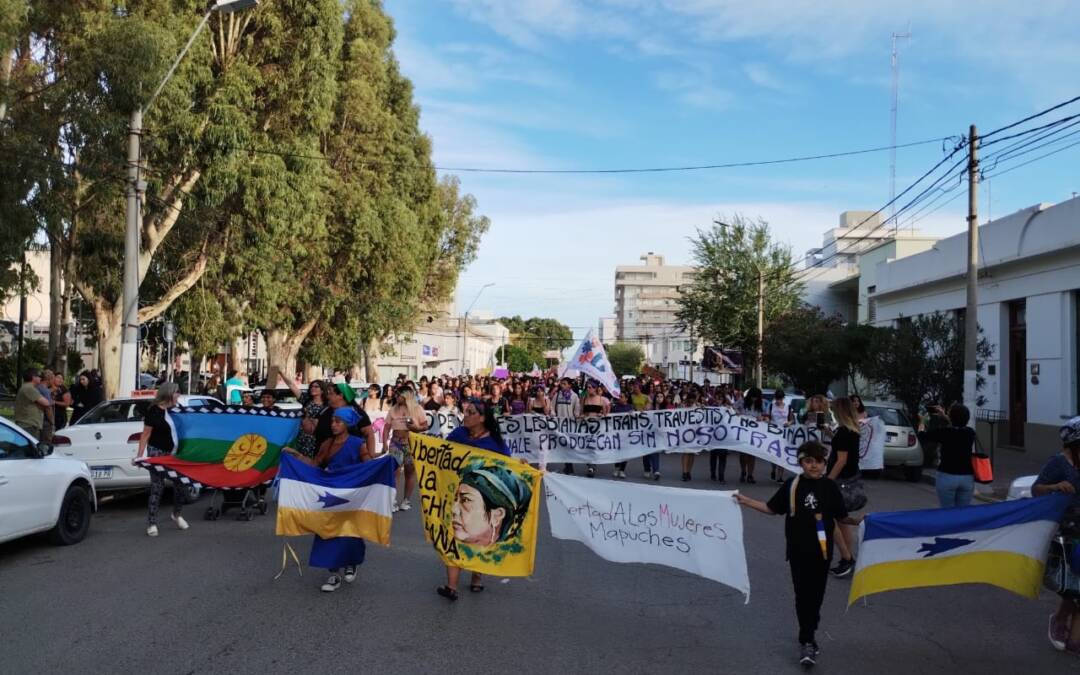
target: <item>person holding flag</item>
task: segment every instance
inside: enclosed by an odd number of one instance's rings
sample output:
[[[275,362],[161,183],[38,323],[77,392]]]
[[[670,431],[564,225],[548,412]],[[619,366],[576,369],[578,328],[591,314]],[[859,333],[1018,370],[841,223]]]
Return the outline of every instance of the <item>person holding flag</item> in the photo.
[[[372,449],[362,438],[349,433],[362,421],[359,415],[350,405],[333,408],[331,424],[332,436],[322,442],[314,459],[309,458],[295,449],[286,447],[282,450],[303,463],[330,471],[338,470],[373,459]],[[357,537],[341,536],[327,539],[314,535],[309,561],[309,566],[329,569],[330,575],[320,589],[324,592],[337,591],[343,581],[350,584],[355,580],[357,567],[364,562],[366,551],[364,539]]]
[[[736,492],[735,499],[741,505],[769,515],[785,515],[786,556],[790,566],[795,596],[796,613],[799,625],[800,664],[807,668],[814,665],[820,650],[815,638],[820,619],[820,609],[823,602],[832,554],[835,525],[841,523],[857,525],[862,518],[849,518],[839,486],[825,475],[826,455],[825,447],[815,441],[807,441],[798,448],[797,457],[803,473],[787,480],[766,503]]]

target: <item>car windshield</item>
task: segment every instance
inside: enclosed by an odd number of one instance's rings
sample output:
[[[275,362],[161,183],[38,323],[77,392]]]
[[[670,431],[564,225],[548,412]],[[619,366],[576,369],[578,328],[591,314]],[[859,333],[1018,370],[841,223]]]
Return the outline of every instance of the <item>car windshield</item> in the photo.
[[[146,409],[151,404],[151,400],[137,400],[124,399],[103,402],[94,408],[80,419],[76,424],[81,425],[107,423],[117,423],[143,420]]]
[[[909,420],[903,412],[897,409],[887,407],[873,406],[866,406],[867,415],[880,417],[886,425],[892,426],[911,427]]]

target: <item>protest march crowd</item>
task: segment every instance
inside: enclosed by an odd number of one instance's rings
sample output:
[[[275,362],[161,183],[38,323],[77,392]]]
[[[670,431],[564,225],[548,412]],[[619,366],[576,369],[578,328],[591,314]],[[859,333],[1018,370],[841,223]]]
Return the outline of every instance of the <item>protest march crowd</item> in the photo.
[[[158,536],[157,512],[168,477],[176,489],[171,519],[181,531],[190,527],[182,515],[187,484],[265,491],[265,482],[277,475],[279,534],[314,534],[309,565],[330,570],[321,591],[332,592],[355,580],[365,557],[365,538],[388,545],[393,512],[410,511],[418,488],[427,536],[446,565],[446,581],[436,591],[451,602],[458,599],[460,572],[470,571],[469,591],[484,591],[483,574],[531,575],[542,479],[555,538],[580,540],[603,557],[618,562],[656,562],[686,569],[749,593],[738,506],[784,517],[785,550],[793,582],[801,664],[812,667],[820,651],[815,637],[828,576],[855,577],[850,600],[882,590],[982,581],[1032,597],[1055,575],[1061,605],[1049,619],[1048,636],[1055,649],[1080,653],[1080,416],[1061,427],[1062,450],[1046,463],[1026,501],[972,507],[974,434],[963,405],[934,409],[919,433],[940,445],[939,510],[858,515],[871,502],[860,469],[860,438],[868,423],[860,397],[808,396],[805,409],[795,411],[779,388],[768,402],[760,389],[659,380],[643,376],[607,384],[580,373],[531,373],[500,378],[470,375],[398,380],[357,393],[342,376],[309,382],[305,392],[288,378],[303,407],[297,414],[281,414],[271,393],[257,407],[251,397],[212,420],[217,430],[192,431],[195,412],[178,407],[178,385],[163,382],[147,412],[135,462],[151,470],[147,534]],[[606,462],[600,444],[578,455],[551,445],[554,472],[547,472],[546,455],[522,451],[514,418],[548,418],[553,429],[568,420],[612,420],[619,416],[697,409],[726,411],[728,429],[756,428],[761,439],[784,438],[798,446],[768,455],[742,441],[681,449],[681,482],[691,481],[698,452],[708,453],[709,480],[723,486],[736,465],[739,485],[766,480],[756,461],[766,458],[777,491],[765,502],[737,492],[688,490],[681,517],[667,500],[642,510],[650,484],[626,484],[628,457],[640,457],[642,476],[651,483],[662,479],[657,446],[625,448]],[[41,438],[68,413],[59,406],[84,407],[101,389],[86,372],[74,386],[83,404],[77,405],[59,377],[28,371],[17,401],[16,421]],[[230,446],[219,462],[250,484],[216,484],[181,452],[216,433]],[[982,550],[952,557],[950,547],[977,546],[978,534],[1002,529],[1033,543],[1003,552]],[[887,550],[908,536],[912,542],[934,536],[915,557]],[[1017,557],[1025,558],[1016,574],[1002,572],[1002,561]],[[608,463],[612,481],[592,481]],[[246,431],[226,432],[235,416]],[[271,371],[269,385],[287,378]],[[281,451],[269,464],[267,447]]]

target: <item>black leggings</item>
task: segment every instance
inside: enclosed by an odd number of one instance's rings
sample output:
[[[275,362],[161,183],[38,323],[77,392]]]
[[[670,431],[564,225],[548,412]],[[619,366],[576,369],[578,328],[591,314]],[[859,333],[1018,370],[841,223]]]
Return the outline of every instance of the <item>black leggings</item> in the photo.
[[[728,450],[709,450],[710,477],[714,476],[719,480],[724,480]]]

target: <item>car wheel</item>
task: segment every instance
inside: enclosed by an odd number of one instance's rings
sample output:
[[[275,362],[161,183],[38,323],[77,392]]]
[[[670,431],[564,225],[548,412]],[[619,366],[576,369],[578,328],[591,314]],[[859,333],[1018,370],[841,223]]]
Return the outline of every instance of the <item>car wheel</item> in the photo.
[[[78,485],[73,485],[68,488],[63,499],[58,520],[50,534],[52,541],[59,545],[71,545],[79,542],[85,538],[89,528],[92,510],[89,493],[86,488]]]
[[[905,479],[909,482],[919,482],[922,478],[923,468],[920,466],[905,466],[903,469]]]

